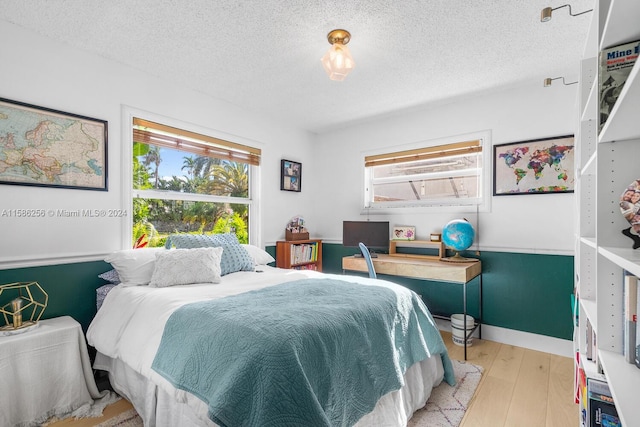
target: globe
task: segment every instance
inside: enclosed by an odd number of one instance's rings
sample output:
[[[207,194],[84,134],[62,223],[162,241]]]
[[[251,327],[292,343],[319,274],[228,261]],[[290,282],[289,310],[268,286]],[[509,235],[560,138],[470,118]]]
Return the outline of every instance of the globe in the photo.
[[[458,252],[468,249],[473,243],[475,235],[475,231],[472,225],[467,220],[461,219],[457,219],[451,221],[444,226],[442,233],[442,242],[448,247]],[[463,258],[456,254],[455,258],[461,261],[472,261],[475,259],[469,259]],[[448,259],[444,259],[454,261],[453,259]]]

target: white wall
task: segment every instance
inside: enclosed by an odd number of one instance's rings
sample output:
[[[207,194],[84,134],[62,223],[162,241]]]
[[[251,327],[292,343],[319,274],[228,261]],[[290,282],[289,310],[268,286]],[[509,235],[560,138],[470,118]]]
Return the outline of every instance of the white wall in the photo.
[[[421,110],[402,112],[394,117],[372,121],[318,136],[292,128],[283,121],[275,120],[155,78],[114,62],[71,48],[5,22],[0,22],[0,40],[10,41],[1,46],[0,97],[109,121],[109,192],[0,185],[0,209],[125,209],[127,196],[121,177],[123,173],[122,137],[128,128],[121,123],[125,106],[194,125],[216,136],[254,145],[263,150],[260,197],[261,218],[259,244],[272,244],[284,236],[284,228],[289,218],[299,214],[305,217],[313,236],[340,242],[343,219],[361,219],[363,160],[364,152],[479,131],[490,131],[494,144],[574,133],[576,86],[543,88],[541,82],[532,82],[530,86]],[[129,224],[129,219],[61,218],[28,219],[0,216],[1,243],[0,248],[0,268],[56,263],[87,259],[99,259],[108,252],[128,246],[123,231]],[[531,252],[572,253],[573,223],[573,195],[551,195],[493,197],[490,213],[480,214],[479,237],[481,249],[518,250]],[[381,217],[397,225],[416,225],[419,239],[440,229],[446,221],[461,215],[416,213]],[[279,191],[280,162],[282,158],[303,162],[302,193]]]
[[[4,209],[127,209],[127,198],[121,177],[129,171],[123,170],[122,141],[124,132],[129,132],[122,122],[124,106],[194,125],[199,129],[205,129],[212,135],[260,147],[263,152],[261,172],[262,186],[260,190],[262,221],[259,243],[272,242],[284,236],[284,229],[289,218],[297,214],[307,215],[313,196],[309,177],[318,172],[312,163],[311,134],[289,127],[285,123],[261,116],[233,105],[146,75],[117,63],[71,48],[64,44],[51,41],[16,26],[0,21],[0,40],[6,41],[2,45],[0,75],[0,97],[108,121],[108,192],[5,185],[0,185],[0,212]],[[68,218],[52,217],[32,219],[0,216],[2,239],[0,246],[0,268],[60,263],[88,259],[100,259],[106,253],[129,246],[122,231],[129,226],[130,219],[102,218]],[[303,193],[279,191],[280,158],[303,162]]]
[[[403,112],[395,116],[367,122],[318,136],[314,156],[319,159],[318,169],[325,171],[318,177],[323,183],[317,189],[315,210],[317,218],[322,218],[318,232],[328,241],[341,241],[342,221],[367,219],[361,213],[363,202],[363,160],[365,153],[383,149],[402,149],[403,145],[489,130],[493,145],[562,135],[573,134],[576,112],[576,86],[553,86],[545,89],[541,82],[531,82],[530,86],[496,92],[492,94],[436,106],[426,109]],[[389,220],[392,225],[415,225],[418,239],[427,239],[430,233],[441,231],[443,225],[450,220],[464,216],[477,225],[479,249],[539,253],[573,254],[574,232],[574,194],[563,194],[502,196],[491,198],[490,212],[479,214],[479,225],[475,212],[461,214],[449,212],[435,214],[424,212],[371,216],[370,220]],[[492,147],[487,153],[492,157]]]

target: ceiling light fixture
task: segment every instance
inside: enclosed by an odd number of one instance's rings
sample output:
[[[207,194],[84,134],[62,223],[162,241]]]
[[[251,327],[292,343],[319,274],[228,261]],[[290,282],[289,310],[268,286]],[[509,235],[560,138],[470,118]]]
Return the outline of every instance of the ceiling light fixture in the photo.
[[[558,77],[556,78],[545,78],[544,81],[544,87],[548,87],[551,86],[553,80],[563,79],[562,80],[563,84],[566,85],[571,85],[576,84],[579,82],[578,81],[567,83],[566,82],[564,78],[565,77]]]
[[[547,7],[543,9],[542,8],[541,17],[541,22],[546,22],[550,20],[551,20],[553,11],[561,8],[568,7],[569,9],[569,14],[572,16],[577,16],[593,11],[593,9],[588,10],[576,14],[572,14],[571,10],[571,6],[568,4],[566,4],[555,8]]]
[[[326,72],[331,80],[340,81],[344,80],[349,73],[354,68],[355,63],[347,46],[346,45],[350,40],[351,35],[347,30],[337,29],[328,33],[327,38],[331,46],[328,52],[322,57],[321,61]]]

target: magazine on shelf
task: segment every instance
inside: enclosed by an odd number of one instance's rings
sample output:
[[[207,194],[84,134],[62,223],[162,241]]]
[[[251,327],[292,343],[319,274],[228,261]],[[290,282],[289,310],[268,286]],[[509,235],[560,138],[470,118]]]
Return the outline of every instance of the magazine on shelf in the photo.
[[[640,41],[636,41],[605,49],[600,52],[599,65],[599,109],[600,113],[599,126],[599,130],[601,130],[610,114],[619,96],[639,54],[640,46]]]

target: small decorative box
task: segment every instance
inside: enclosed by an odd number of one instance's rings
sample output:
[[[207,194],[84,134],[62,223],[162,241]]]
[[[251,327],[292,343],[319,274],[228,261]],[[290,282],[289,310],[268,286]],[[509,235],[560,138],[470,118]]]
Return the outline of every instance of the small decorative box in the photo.
[[[411,226],[405,226],[401,227],[393,227],[393,231],[392,240],[415,240],[415,227]]]
[[[289,229],[285,230],[285,240],[287,241],[308,240],[309,238],[309,232],[293,232]]]

